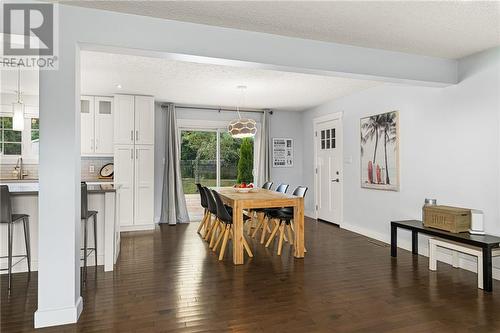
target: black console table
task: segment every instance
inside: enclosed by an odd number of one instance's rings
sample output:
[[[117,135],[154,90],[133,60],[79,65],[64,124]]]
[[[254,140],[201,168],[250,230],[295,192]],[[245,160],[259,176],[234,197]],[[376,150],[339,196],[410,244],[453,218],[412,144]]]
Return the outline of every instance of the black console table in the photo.
[[[467,233],[453,233],[423,226],[423,222],[416,220],[407,220],[403,221],[391,221],[391,257],[397,257],[397,228],[406,229],[412,231],[412,254],[418,255],[418,233],[425,234],[449,240],[482,248],[483,258],[483,285],[484,291],[491,292],[493,287],[492,270],[492,249],[500,247],[500,237],[489,235],[475,235]]]

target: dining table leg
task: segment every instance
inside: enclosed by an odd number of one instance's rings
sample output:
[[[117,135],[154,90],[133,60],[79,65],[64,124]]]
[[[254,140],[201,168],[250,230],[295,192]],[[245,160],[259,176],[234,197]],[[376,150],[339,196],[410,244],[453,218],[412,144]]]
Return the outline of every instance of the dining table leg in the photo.
[[[244,252],[243,240],[242,242],[244,232],[243,227],[243,211],[240,205],[236,201],[233,208],[233,241],[232,239],[233,247],[233,261],[234,265],[239,265],[244,263],[244,255],[243,250]]]
[[[303,258],[305,253],[304,236],[304,202],[303,198],[298,198],[294,207],[294,214],[295,232],[294,253],[295,258]]]

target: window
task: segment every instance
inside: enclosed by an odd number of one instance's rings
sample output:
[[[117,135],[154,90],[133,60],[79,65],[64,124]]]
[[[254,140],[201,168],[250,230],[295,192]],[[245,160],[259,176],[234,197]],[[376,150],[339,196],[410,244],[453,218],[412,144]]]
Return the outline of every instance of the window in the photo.
[[[320,136],[321,148],[322,150],[329,149],[335,149],[336,147],[336,131],[334,127],[333,129],[329,129],[323,130],[320,131]]]
[[[28,118],[25,118],[25,131],[14,131],[12,128],[12,116],[0,116],[0,155],[7,159],[10,157],[15,158],[21,156],[24,158],[38,159],[39,145],[39,118],[32,117]]]
[[[14,131],[12,128],[12,117],[0,117],[0,154],[5,155],[21,155],[22,149],[22,131]]]

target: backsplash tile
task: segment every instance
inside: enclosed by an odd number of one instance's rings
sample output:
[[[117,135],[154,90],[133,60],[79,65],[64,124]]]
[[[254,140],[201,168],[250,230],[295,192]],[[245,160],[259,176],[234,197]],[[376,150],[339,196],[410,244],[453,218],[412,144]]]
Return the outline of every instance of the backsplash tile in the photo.
[[[81,170],[82,180],[89,181],[98,180],[100,170],[104,165],[109,163],[113,163],[113,157],[81,157]],[[94,168],[93,172],[89,171],[91,166],[95,167]]]
[[[0,179],[9,179],[16,178],[16,174],[14,172],[16,164],[15,163],[13,164],[1,164],[0,167]],[[24,177],[27,178],[34,179],[38,179],[38,164],[23,164],[23,168],[24,172],[28,174]]]
[[[98,180],[99,174],[100,169],[106,164],[114,162],[112,157],[81,157],[81,179],[87,181],[91,181]],[[0,179],[10,179],[15,178],[15,174],[13,172],[16,164],[0,164]],[[24,171],[27,172],[27,176],[24,177],[27,179],[38,179],[38,164],[23,164]],[[94,165],[94,171],[90,173],[90,166]]]

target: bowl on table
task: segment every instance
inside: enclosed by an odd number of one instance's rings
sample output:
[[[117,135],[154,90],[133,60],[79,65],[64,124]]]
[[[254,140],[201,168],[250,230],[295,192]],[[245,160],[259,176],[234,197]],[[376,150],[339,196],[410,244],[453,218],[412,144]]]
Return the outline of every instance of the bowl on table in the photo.
[[[253,184],[247,184],[249,185],[242,183],[244,184],[235,184],[233,187],[234,191],[238,192],[239,193],[247,193],[252,191],[255,190]]]

